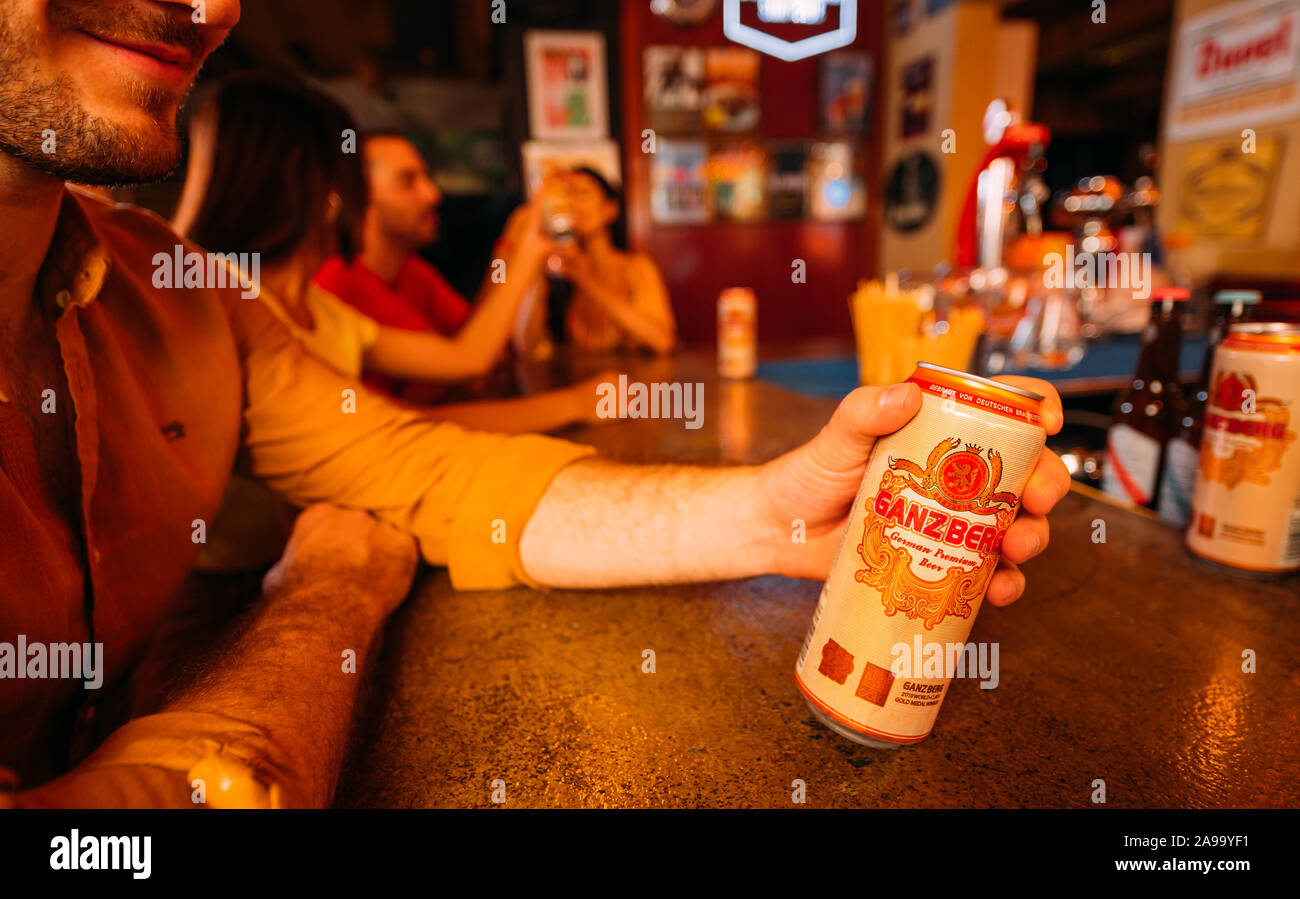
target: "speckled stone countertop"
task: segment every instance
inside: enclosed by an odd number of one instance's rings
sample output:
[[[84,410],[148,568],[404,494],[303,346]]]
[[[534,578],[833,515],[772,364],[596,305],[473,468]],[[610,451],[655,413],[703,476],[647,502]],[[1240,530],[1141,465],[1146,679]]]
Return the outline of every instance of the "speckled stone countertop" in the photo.
[[[1300,580],[1252,581],[1203,565],[1184,551],[1180,531],[1076,490],[1053,512],[1050,548],[1026,567],[1028,593],[1012,607],[983,610],[971,638],[1000,643],[1000,684],[984,691],[975,680],[955,680],[928,741],[894,751],[870,750],[835,735],[813,719],[792,679],[794,664],[821,585],[772,576],[734,582],[605,591],[454,592],[443,570],[428,571],[388,627],[383,656],[360,728],[359,751],[341,780],[336,804],[354,807],[492,807],[493,781],[505,782],[505,807],[791,808],[795,780],[805,783],[806,807],[1093,807],[1094,780],[1103,779],[1109,807],[1237,807],[1300,806]],[[789,393],[763,382],[719,383],[706,356],[616,365],[640,380],[705,381],[704,426],[692,431],[671,420],[625,422],[565,434],[622,460],[716,463],[764,460],[803,442],[823,424],[835,404]],[[609,359],[553,366],[534,383],[565,379],[609,366]],[[1257,674],[1242,673],[1242,653],[1256,652]],[[656,673],[642,673],[643,650],[654,649]],[[1098,518],[1106,521],[1106,543],[1091,540]]]

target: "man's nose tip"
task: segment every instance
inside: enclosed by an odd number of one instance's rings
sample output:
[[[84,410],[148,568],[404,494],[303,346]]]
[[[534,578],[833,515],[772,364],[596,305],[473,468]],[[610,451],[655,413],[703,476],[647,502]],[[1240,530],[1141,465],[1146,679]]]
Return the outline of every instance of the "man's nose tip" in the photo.
[[[196,24],[215,29],[232,30],[241,18],[241,0],[164,0],[174,5],[184,7],[190,11],[191,21]]]

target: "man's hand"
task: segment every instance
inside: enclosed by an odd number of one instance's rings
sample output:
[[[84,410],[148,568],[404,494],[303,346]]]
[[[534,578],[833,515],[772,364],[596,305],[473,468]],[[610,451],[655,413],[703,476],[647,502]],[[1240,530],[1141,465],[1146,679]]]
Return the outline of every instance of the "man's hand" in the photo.
[[[411,537],[361,511],[344,509],[327,504],[317,504],[306,509],[299,515],[282,558],[266,575],[263,585],[264,592],[270,594],[317,586],[340,593],[340,597],[358,597],[384,618],[398,608],[409,592],[418,560],[415,542]]]
[[[545,195],[540,193],[530,201],[517,207],[509,217],[497,245],[497,251],[508,257],[511,263],[524,269],[524,273],[530,276],[541,269],[549,256],[557,250],[558,245],[545,230]],[[507,270],[507,278],[512,276]]]
[[[775,569],[783,574],[825,580],[847,525],[850,508],[864,475],[867,459],[877,436],[894,432],[908,422],[921,408],[921,392],[914,384],[899,384],[884,388],[864,387],[851,392],[841,403],[830,421],[812,441],[768,463],[760,470],[759,513],[774,532]],[[1070,477],[1063,463],[1055,454],[1044,448],[1024,489],[1021,510],[1004,537],[1001,561],[989,585],[987,599],[996,606],[1014,602],[1024,590],[1025,581],[1017,566],[1042,551],[1048,543],[1047,513],[1069,490]],[[1041,408],[1043,424],[1049,434],[1058,432],[1063,422],[1062,406],[1054,388],[1046,382],[1032,378],[1009,377],[1001,380],[1046,396]],[[792,543],[789,538],[792,520],[803,519],[807,529],[805,545]]]

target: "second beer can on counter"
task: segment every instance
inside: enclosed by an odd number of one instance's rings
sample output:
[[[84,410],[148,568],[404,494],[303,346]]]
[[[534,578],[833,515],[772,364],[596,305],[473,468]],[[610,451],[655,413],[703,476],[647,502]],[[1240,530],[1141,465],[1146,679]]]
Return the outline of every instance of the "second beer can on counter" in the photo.
[[[1211,562],[1259,575],[1278,575],[1300,570],[1300,447],[1297,440],[1297,411],[1300,406],[1300,327],[1281,323],[1248,323],[1233,326],[1215,353],[1206,406],[1191,520],[1185,538],[1190,551]]]
[[[722,291],[718,300],[718,364],[720,377],[731,379],[742,379],[754,377],[757,367],[757,316],[756,301],[753,291],[747,288],[729,288]]]
[[[815,716],[837,733],[857,742],[883,749],[917,742],[929,735],[954,671],[921,670],[918,650],[939,644],[946,660],[958,661],[956,648],[964,646],[998,562],[1003,538],[1019,507],[1021,494],[1047,438],[1038,413],[1042,396],[1015,387],[922,362],[908,380],[922,388],[922,408],[907,425],[875,442],[842,540],[796,665],[796,680]],[[960,650],[962,672],[974,677],[972,652]]]

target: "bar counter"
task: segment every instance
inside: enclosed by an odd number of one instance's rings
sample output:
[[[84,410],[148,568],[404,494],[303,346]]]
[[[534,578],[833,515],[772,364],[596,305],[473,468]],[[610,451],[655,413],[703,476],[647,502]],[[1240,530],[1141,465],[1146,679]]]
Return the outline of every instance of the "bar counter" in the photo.
[[[954,680],[929,740],[893,751],[870,750],[835,735],[813,718],[793,680],[794,665],[822,584],[773,576],[731,582],[597,591],[454,592],[443,569],[427,571],[386,630],[384,650],[360,728],[359,748],[341,780],[336,804],[351,807],[491,807],[495,780],[504,782],[506,807],[791,808],[796,779],[806,784],[806,807],[1091,807],[1100,778],[1108,807],[1266,807],[1300,805],[1300,648],[1300,580],[1248,580],[1205,565],[1186,553],[1178,530],[1076,488],[1056,507],[1048,550],[1026,566],[1027,593],[1010,608],[983,608],[970,639],[1000,643],[1000,684],[983,691],[976,679]],[[761,381],[719,382],[710,353],[687,353],[663,360],[593,358],[534,367],[526,379],[531,388],[613,368],[635,380],[704,382],[704,426],[687,430],[680,420],[624,421],[565,433],[615,459],[710,464],[764,461],[811,438],[831,414],[836,402],[795,394]],[[1254,650],[1258,673],[1242,673],[1244,650]],[[655,673],[641,672],[646,649],[655,651]],[[1104,521],[1106,542],[1093,542]]]

